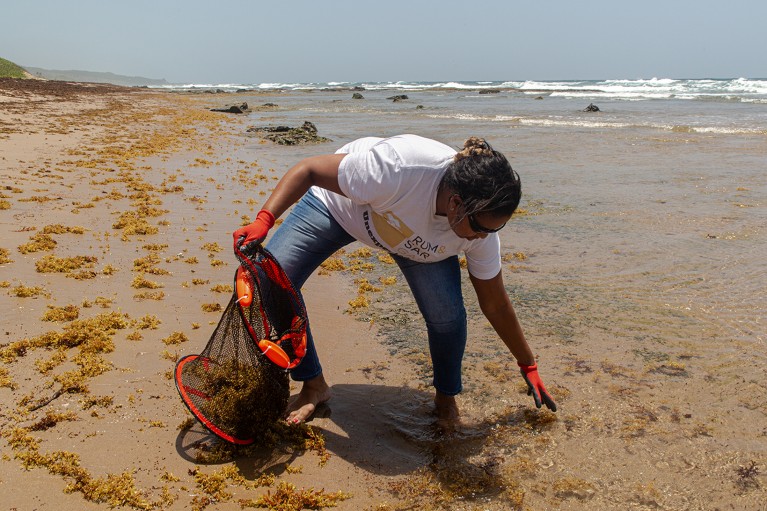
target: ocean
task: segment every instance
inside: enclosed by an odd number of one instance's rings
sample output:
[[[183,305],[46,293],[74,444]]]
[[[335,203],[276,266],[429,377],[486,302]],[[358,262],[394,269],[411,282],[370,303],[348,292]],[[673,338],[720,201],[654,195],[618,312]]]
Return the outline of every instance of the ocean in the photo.
[[[752,133],[767,133],[767,122],[763,108],[747,106],[767,104],[767,79],[653,79],[634,80],[518,81],[436,82],[369,82],[222,84],[177,84],[152,87],[167,90],[240,92],[252,91],[280,93],[295,92],[330,94],[356,89],[366,97],[378,98],[401,94],[408,95],[412,101],[428,101],[428,106],[434,118],[444,117],[491,122],[512,122],[535,125],[619,128],[645,126],[678,131]],[[590,104],[617,105],[621,108],[604,108],[598,119],[588,117],[574,118],[564,114],[563,109],[573,105],[577,106]],[[544,98],[550,101],[531,105],[527,100]],[[366,111],[361,104],[356,104],[357,110]]]

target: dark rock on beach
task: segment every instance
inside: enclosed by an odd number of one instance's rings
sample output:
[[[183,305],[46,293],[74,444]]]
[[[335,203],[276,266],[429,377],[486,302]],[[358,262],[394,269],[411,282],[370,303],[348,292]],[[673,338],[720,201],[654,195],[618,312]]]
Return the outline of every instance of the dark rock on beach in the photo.
[[[361,94],[357,92],[356,92],[352,95],[352,99],[364,99],[364,96]]]
[[[599,107],[591,103],[582,111],[587,112],[598,112],[600,111]]]
[[[479,90],[479,94],[497,94],[501,92],[500,89],[481,89],[483,90]]]
[[[272,111],[277,109],[278,105],[274,103],[269,102],[261,105],[257,105],[250,108],[250,111]]]
[[[254,112],[264,112],[264,111],[268,112],[276,109],[280,106],[274,103],[263,103],[265,104],[252,106],[249,111]]]
[[[318,135],[316,125],[306,120],[303,125],[299,127],[279,126],[252,127],[247,129],[247,132],[252,133],[262,138],[276,143],[280,145],[293,145],[314,144],[332,141],[331,140]]]
[[[214,108],[210,111],[219,112],[240,114],[247,112],[249,108],[247,103],[244,102],[240,104],[228,105],[222,108]]]
[[[392,102],[397,102],[409,99],[407,95],[396,95],[387,98],[385,98],[394,101]]]

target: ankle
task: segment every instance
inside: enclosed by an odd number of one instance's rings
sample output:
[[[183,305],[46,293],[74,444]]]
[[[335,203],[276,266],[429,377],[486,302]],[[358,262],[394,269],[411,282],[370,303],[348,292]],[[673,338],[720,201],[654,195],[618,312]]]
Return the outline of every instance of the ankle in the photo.
[[[434,400],[435,404],[442,405],[446,405],[455,404],[456,402],[455,396],[445,394],[440,392],[436,390]]]
[[[324,393],[329,391],[329,386],[324,378],[322,374],[318,375],[318,376],[308,380],[304,381],[300,392],[309,392]]]

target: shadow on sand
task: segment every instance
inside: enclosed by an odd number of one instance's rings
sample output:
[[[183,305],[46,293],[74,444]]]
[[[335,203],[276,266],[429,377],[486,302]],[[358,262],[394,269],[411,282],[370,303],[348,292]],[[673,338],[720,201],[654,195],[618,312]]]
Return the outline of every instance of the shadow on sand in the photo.
[[[498,462],[486,447],[492,426],[488,421],[472,425],[463,424],[449,433],[441,429],[434,413],[433,397],[430,393],[406,387],[364,384],[340,384],[332,387],[333,397],[329,403],[320,406],[310,424],[322,433],[327,451],[353,465],[376,475],[394,476],[409,474],[427,466],[439,480],[467,479],[482,480],[482,491],[485,495],[499,491],[502,486],[494,474],[494,466]],[[234,461],[245,478],[254,479],[265,472],[280,474],[303,453],[288,446],[277,446],[258,450],[249,449],[247,455],[235,457]],[[177,450],[183,458],[196,463],[195,452],[202,444],[216,443],[216,438],[199,424],[180,433],[177,439]]]

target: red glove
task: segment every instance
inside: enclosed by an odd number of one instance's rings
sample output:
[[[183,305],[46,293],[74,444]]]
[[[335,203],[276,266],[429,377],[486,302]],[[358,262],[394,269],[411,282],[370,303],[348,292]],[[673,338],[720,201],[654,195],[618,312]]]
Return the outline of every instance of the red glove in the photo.
[[[274,226],[275,222],[275,217],[270,211],[263,209],[257,214],[256,220],[250,224],[233,232],[234,248],[242,247],[243,249],[252,243],[262,243],[267,235],[270,228]]]
[[[521,370],[521,373],[528,386],[528,395],[533,395],[535,402],[537,408],[541,408],[543,403],[552,411],[556,411],[557,407],[553,399],[547,391],[542,381],[538,372],[537,363],[530,366],[517,363]]]

